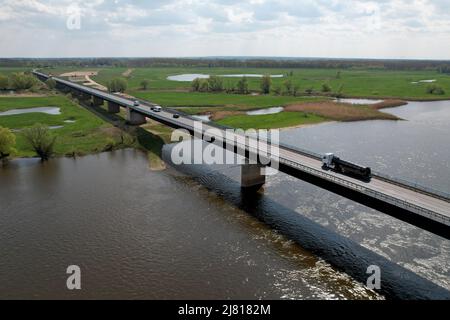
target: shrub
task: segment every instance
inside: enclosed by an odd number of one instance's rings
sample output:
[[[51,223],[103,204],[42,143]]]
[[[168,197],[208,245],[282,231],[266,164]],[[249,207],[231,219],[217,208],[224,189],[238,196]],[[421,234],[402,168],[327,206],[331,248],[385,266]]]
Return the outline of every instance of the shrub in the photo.
[[[20,73],[15,73],[10,76],[9,82],[11,87],[11,89],[20,91],[23,90],[28,90],[32,88],[36,83],[37,82],[34,76],[26,74]]]
[[[149,80],[145,79],[143,80],[142,80],[140,84],[142,89],[145,90],[147,90],[149,86],[150,83]]]
[[[202,92],[208,92],[209,88],[209,85],[207,80],[203,79],[201,79],[200,82],[199,91]]]
[[[107,83],[108,91],[111,92],[120,92],[122,93],[126,91],[127,87],[127,82],[125,79],[121,78],[116,78]]]
[[[48,79],[47,79],[45,83],[48,88],[50,89],[54,89],[56,86],[56,81],[54,79],[50,78]]]
[[[292,86],[293,88],[292,81],[290,79],[283,81],[283,85],[285,89],[285,94],[290,95],[292,94]]]
[[[281,87],[276,87],[273,89],[273,93],[276,95],[280,95],[281,93]]]
[[[270,93],[270,90],[272,82],[271,77],[268,75],[264,75],[261,81],[261,85],[260,85],[262,93],[265,94],[266,94]]]
[[[343,93],[344,85],[340,85],[339,89],[338,90],[335,94],[336,98],[341,98],[343,97]]]
[[[7,77],[2,75],[0,75],[0,90],[4,89],[8,89],[9,83],[9,81]]]
[[[192,89],[194,92],[198,92],[200,89],[201,84],[201,80],[199,78],[195,78],[192,82],[191,85]]]
[[[244,76],[243,78],[238,81],[237,86],[237,92],[241,94],[247,94],[249,91],[248,86],[248,82],[246,77]]]
[[[426,87],[426,93],[430,94],[439,95],[444,95],[445,93],[445,91],[439,86],[435,84],[433,84]]]
[[[14,147],[16,143],[15,136],[10,130],[11,129],[0,127],[0,160],[4,160],[9,157],[11,153],[15,151]]]
[[[322,85],[322,89],[321,87],[322,92],[331,92],[332,90],[331,86],[329,84],[325,83],[323,84]]]
[[[23,135],[28,143],[41,159],[43,161],[48,160],[54,153],[54,148],[56,137],[52,137],[49,130],[47,126],[40,124],[35,124],[33,127],[27,128],[23,130]]]
[[[222,78],[221,78],[217,76],[209,76],[211,77],[207,80],[208,86],[209,91],[214,92],[219,92],[223,91],[223,83]]]

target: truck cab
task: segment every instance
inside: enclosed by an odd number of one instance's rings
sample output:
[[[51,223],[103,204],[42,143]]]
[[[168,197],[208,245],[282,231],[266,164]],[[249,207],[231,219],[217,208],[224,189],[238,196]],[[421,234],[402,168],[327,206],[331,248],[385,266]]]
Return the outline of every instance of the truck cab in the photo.
[[[323,155],[322,158],[323,167],[327,168],[331,168],[333,163],[333,160],[335,156],[333,153],[327,153]]]

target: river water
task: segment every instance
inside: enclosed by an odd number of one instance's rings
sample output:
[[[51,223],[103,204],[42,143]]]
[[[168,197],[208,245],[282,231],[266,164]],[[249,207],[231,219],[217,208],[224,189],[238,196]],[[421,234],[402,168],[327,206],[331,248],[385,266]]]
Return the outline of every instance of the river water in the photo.
[[[162,298],[166,299],[231,298],[339,299],[448,297],[450,273],[449,269],[450,247],[449,242],[390,217],[283,174],[268,178],[264,191],[255,195],[242,193],[239,186],[239,168],[235,166],[208,166],[198,165],[171,167],[169,157],[172,145],[164,146],[163,154],[169,165],[165,171],[151,171],[146,155],[138,151],[126,150],[74,159],[55,159],[43,164],[34,159],[15,160],[0,170],[0,298]],[[381,121],[329,124],[283,131],[282,141],[319,152],[330,151],[392,174],[399,175],[448,191],[450,178],[449,161],[450,102],[413,104],[388,111],[410,121],[391,122]],[[379,265],[382,272],[382,289],[376,293],[364,287],[368,265]],[[82,291],[66,290],[66,267],[73,264],[80,266],[82,273]]]

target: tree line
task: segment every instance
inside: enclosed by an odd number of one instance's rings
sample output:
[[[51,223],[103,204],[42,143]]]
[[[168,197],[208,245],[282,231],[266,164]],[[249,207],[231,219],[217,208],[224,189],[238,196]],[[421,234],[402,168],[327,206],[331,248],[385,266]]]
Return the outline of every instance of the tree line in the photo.
[[[33,75],[26,73],[13,73],[8,76],[0,75],[0,90],[14,90],[19,91],[28,90],[32,88],[39,83]]]
[[[356,69],[361,68],[393,70],[434,70],[439,72],[444,67],[448,69],[449,61],[441,60],[397,60],[393,59],[389,60],[375,59],[346,59],[292,58],[270,58],[235,57],[231,58],[52,58],[44,58],[40,59],[34,58],[0,58],[0,67],[54,68],[55,67],[121,67],[125,68],[150,67],[204,67],[213,68],[217,67],[248,68],[323,68],[346,69]]]
[[[222,77],[213,75],[206,79],[196,78],[191,83],[191,88],[193,92],[221,92],[241,94],[246,94],[250,93],[249,85],[247,77],[244,76],[234,84],[224,85]],[[312,87],[307,87],[302,91],[299,85],[294,83],[290,78],[286,79],[281,85],[273,86],[271,75],[265,75],[261,78],[260,85],[260,93],[265,94],[296,96],[303,94],[311,95],[316,92]],[[323,83],[320,90],[322,93],[327,95],[342,96],[343,86],[342,84],[334,93],[332,87],[327,83]]]

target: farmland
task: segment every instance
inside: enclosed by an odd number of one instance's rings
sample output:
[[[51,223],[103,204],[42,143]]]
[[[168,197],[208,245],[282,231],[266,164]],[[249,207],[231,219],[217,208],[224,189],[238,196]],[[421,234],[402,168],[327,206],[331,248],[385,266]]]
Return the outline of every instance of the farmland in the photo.
[[[107,86],[109,81],[116,78],[124,78],[127,83],[127,94],[159,104],[165,107],[178,108],[187,113],[195,115],[209,115],[211,119],[225,125],[244,128],[281,128],[330,121],[351,121],[377,119],[396,120],[396,118],[379,110],[384,104],[377,106],[344,104],[333,102],[333,95],[339,91],[340,96],[353,98],[394,99],[385,101],[386,106],[402,105],[402,100],[438,100],[450,98],[450,76],[432,70],[404,71],[369,69],[346,69],[258,68],[154,67],[133,68],[121,67],[65,67],[63,68],[47,68],[42,71],[56,75],[78,71],[92,71],[97,73],[90,78],[99,84]],[[0,112],[13,108],[24,108],[32,106],[46,106],[54,104],[63,105],[63,114],[58,116],[39,114],[16,115],[0,118],[0,125],[12,128],[28,127],[37,121],[52,126],[61,126],[64,118],[86,117],[87,111],[77,107],[66,98],[49,93],[49,97],[33,98],[21,97],[0,99]],[[54,133],[62,136],[57,154],[70,153],[69,146],[82,153],[87,153],[105,148],[111,137],[98,139],[97,133],[109,125],[91,116],[87,121],[64,124],[63,128],[55,129]],[[259,75],[277,75],[271,79],[271,90],[269,94],[261,94],[261,77],[247,77],[248,94],[241,94],[230,92],[230,88],[235,88],[242,77],[221,77],[223,84],[223,92],[192,92],[191,81],[178,81],[168,80],[168,76],[175,76],[180,74],[227,75],[254,74]],[[284,110],[278,114],[251,116],[245,113],[250,110],[261,109],[284,106]],[[30,71],[24,68],[0,68],[0,74],[8,76],[15,72]],[[18,132],[18,145],[22,155],[29,154],[30,150],[26,150],[23,140]],[[433,94],[426,91],[429,85],[439,86],[445,94]],[[284,92],[286,80],[297,89],[295,94]],[[75,139],[71,135],[75,132],[84,132],[82,137]],[[327,93],[323,89],[324,84],[330,88]],[[144,88],[142,84],[144,80],[148,83]]]

